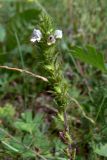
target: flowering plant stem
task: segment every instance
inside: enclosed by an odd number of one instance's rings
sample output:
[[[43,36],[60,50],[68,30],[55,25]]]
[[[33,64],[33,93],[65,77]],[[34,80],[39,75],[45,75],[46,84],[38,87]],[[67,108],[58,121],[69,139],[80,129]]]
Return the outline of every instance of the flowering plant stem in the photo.
[[[62,132],[63,132],[63,138],[65,142],[67,145],[66,153],[69,160],[74,160],[75,158],[76,150],[73,146],[73,142],[72,137],[70,133],[69,126],[67,120],[67,114],[66,109],[69,103],[68,92],[68,84],[64,77],[62,70],[62,66],[58,56],[58,52],[56,50],[57,46],[56,48],[57,41],[55,39],[53,44],[52,39],[50,39],[48,38],[52,37],[54,40],[54,34],[52,33],[56,33],[54,27],[54,26],[50,17],[46,15],[42,15],[40,19],[41,19],[39,25],[40,32],[42,33],[42,37],[40,42],[36,42],[36,55],[37,55],[39,60],[39,64],[40,64],[38,68],[42,75],[46,77],[47,77],[50,88],[55,100],[57,111],[58,109],[57,115],[63,124],[64,128]],[[59,35],[60,32],[60,36],[58,35],[61,39],[62,35],[62,31],[58,30],[56,30]],[[50,44],[49,41],[49,40],[50,40]],[[36,37],[35,38],[36,40]]]

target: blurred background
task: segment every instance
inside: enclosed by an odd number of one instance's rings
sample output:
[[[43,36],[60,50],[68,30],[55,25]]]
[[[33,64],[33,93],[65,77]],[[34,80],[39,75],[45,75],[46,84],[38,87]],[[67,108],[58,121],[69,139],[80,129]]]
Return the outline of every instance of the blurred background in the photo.
[[[81,123],[81,116],[77,114],[75,110],[71,111],[72,119],[74,127],[73,130],[74,137],[80,147],[78,154],[77,160],[89,159],[86,157],[90,156],[90,160],[97,160],[104,159],[101,157],[94,157],[89,150],[89,145],[91,146],[97,142],[107,142],[106,132],[107,118],[107,108],[106,110],[107,102],[107,75],[103,74],[95,68],[86,64],[82,63],[74,58],[69,52],[69,48],[76,45],[84,47],[85,45],[89,44],[95,47],[98,51],[102,52],[104,56],[106,62],[107,56],[107,0],[38,0],[0,0],[0,65],[25,69],[34,72],[32,73],[40,74],[37,69],[39,60],[36,57],[35,46],[30,43],[30,39],[33,29],[38,25],[39,17],[41,9],[49,14],[52,18],[57,28],[63,30],[64,35],[63,39],[59,45],[60,54],[62,61],[63,68],[63,72],[65,76],[69,83],[70,91],[70,95],[75,98],[84,106],[84,110],[92,117],[94,118],[99,111],[99,107],[101,107],[101,111],[97,118],[98,118],[98,122],[94,128],[87,123],[84,119]],[[31,77],[23,73],[18,72],[10,70],[0,68],[0,106],[2,107],[8,104],[14,107],[18,115],[23,112],[27,109],[33,110],[37,113],[41,111],[45,113],[44,106],[51,105],[52,97],[46,93],[47,87],[45,83],[37,79]],[[90,129],[92,133],[88,134]],[[81,138],[83,139],[81,143]]]

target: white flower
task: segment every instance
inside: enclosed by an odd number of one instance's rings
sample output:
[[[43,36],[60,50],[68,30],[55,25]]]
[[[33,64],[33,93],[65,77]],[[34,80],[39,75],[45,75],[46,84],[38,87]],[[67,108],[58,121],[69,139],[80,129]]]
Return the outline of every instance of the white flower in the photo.
[[[51,45],[55,43],[56,41],[55,37],[52,35],[51,34],[48,38],[47,43],[49,45]]]
[[[31,37],[30,41],[33,42],[33,43],[37,41],[37,42],[41,42],[40,41],[42,37],[42,34],[40,30],[34,29]]]
[[[54,35],[56,39],[61,39],[63,35],[62,30],[55,30],[55,31]]]

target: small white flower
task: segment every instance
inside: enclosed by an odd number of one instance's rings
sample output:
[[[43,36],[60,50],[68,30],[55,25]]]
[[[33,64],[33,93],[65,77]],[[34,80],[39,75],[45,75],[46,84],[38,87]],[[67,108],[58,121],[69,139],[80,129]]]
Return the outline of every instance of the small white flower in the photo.
[[[31,37],[30,41],[33,42],[33,43],[37,41],[37,42],[41,42],[40,41],[42,37],[42,34],[40,30],[34,29]]]
[[[56,39],[61,39],[63,35],[62,30],[55,30],[55,31],[54,35]]]
[[[56,41],[55,37],[52,35],[51,34],[48,38],[47,43],[49,45],[51,45],[55,43]]]

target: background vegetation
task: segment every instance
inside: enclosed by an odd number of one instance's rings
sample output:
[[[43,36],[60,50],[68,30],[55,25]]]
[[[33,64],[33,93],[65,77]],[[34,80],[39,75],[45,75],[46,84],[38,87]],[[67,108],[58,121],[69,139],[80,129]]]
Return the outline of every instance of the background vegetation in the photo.
[[[19,68],[30,71],[33,73],[44,76],[44,74],[41,68],[41,60],[36,49],[36,45],[31,44],[30,39],[32,32],[35,27],[39,27],[40,15],[44,13],[51,17],[56,28],[63,30],[63,39],[58,43],[57,48],[59,54],[58,59],[61,65],[61,71],[66,80],[66,82],[69,87],[69,100],[70,102],[67,109],[67,116],[70,133],[72,137],[72,150],[76,150],[76,155],[73,155],[72,159],[81,160],[107,160],[107,108],[106,110],[107,102],[107,76],[106,63],[107,55],[106,57],[107,47],[106,43],[107,41],[107,0],[38,0],[29,0],[23,1],[19,0],[2,0],[0,2],[0,160],[34,160],[32,159],[40,160],[68,160],[69,154],[67,147],[69,137],[65,137],[64,132],[63,119],[61,122],[61,114],[58,118],[56,114],[58,107],[55,107],[55,98],[52,94],[50,85],[40,79],[31,76],[31,75],[21,72],[21,73],[16,70],[4,69],[1,66],[5,66]],[[44,30],[47,30],[47,25]],[[48,78],[46,74],[45,77]]]

